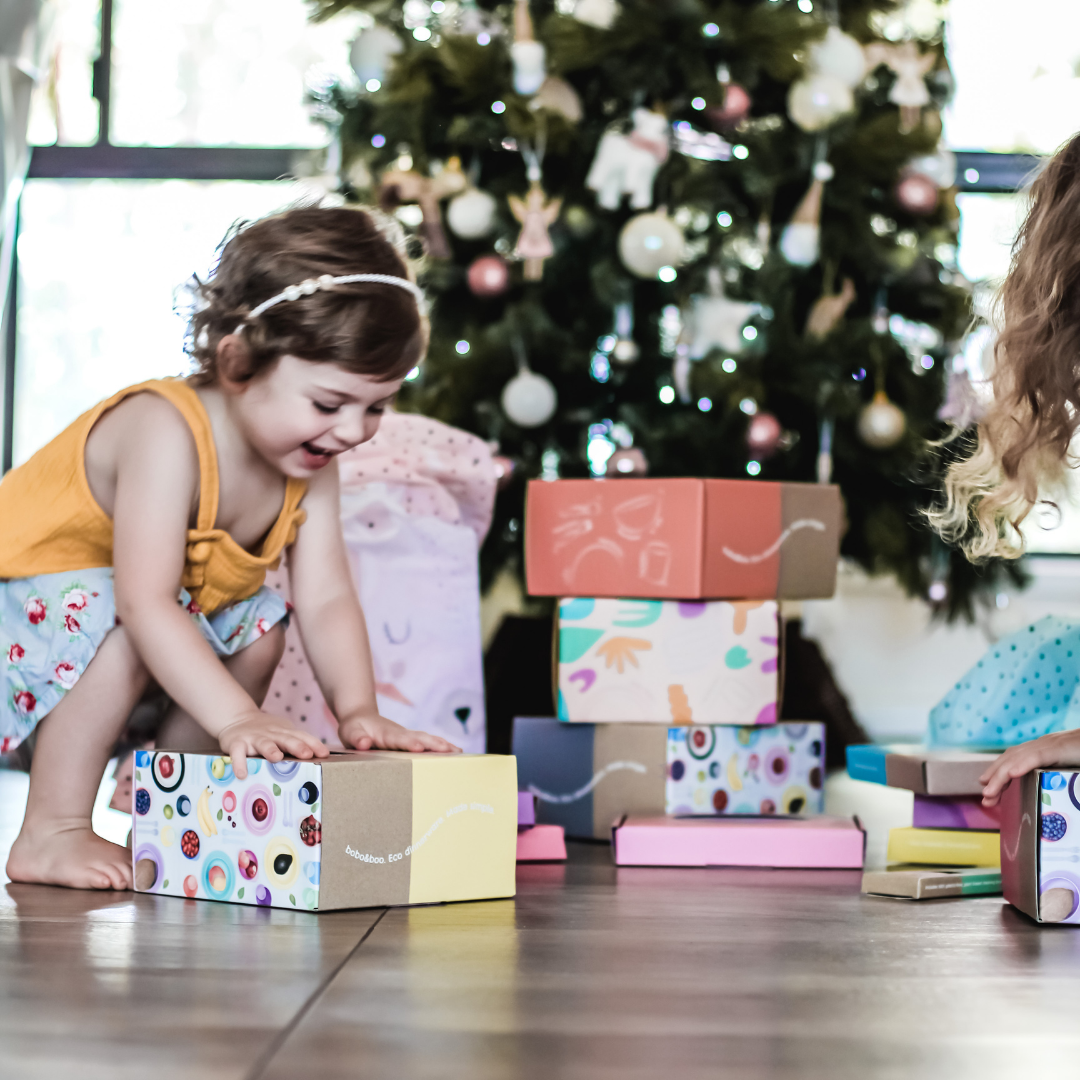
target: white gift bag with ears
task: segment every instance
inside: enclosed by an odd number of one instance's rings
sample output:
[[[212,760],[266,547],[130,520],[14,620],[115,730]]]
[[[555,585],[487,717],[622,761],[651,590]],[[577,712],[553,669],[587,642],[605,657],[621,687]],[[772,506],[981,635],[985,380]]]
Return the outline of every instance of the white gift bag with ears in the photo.
[[[339,456],[343,531],[370,638],[380,713],[406,726],[444,736],[468,752],[484,752],[486,739],[479,604],[478,549],[490,525],[496,480],[490,449],[480,438],[423,416],[387,412],[374,439]],[[336,723],[325,704],[305,655],[295,618],[286,633],[286,651],[263,708],[291,719],[333,746],[338,746]],[[267,583],[288,599],[288,579],[284,568],[268,576]]]

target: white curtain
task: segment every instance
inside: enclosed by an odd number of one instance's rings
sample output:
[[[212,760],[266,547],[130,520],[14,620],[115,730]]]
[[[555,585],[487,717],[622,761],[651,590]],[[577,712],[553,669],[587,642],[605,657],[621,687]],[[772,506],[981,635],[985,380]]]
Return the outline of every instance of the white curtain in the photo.
[[[0,301],[5,317],[15,238],[16,211],[29,161],[29,150],[26,140],[31,94],[36,81],[40,76],[38,53],[41,45],[40,20],[45,0],[0,0]]]

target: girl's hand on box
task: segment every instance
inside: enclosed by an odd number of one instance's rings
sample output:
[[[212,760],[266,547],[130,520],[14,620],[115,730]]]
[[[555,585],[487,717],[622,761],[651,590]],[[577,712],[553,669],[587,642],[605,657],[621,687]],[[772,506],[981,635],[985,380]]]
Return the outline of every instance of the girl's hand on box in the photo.
[[[223,754],[230,757],[236,777],[243,780],[247,775],[246,758],[250,756],[263,758],[269,761],[281,761],[285,751],[300,759],[327,758],[330,752],[317,738],[299,730],[285,720],[260,711],[243,717],[223,729],[217,737]]]
[[[344,746],[360,750],[383,749],[416,752],[430,751],[439,752],[461,752],[460,748],[438,736],[408,729],[398,723],[377,715],[355,716],[343,719],[339,725],[339,736]]]
[[[1012,779],[1016,779],[1037,768],[1059,765],[1080,765],[1080,729],[1046,735],[1031,741],[1010,748],[994,761],[980,777],[980,783],[984,784],[982,800],[985,807],[996,806],[1004,789]]]

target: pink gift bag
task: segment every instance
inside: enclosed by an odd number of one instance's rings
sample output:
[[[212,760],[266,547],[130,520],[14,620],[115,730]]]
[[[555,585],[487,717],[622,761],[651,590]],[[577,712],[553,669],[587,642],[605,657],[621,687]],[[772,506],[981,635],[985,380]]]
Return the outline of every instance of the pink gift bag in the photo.
[[[375,669],[378,705],[382,714],[408,727],[443,735],[470,753],[485,751],[485,730],[477,552],[491,522],[496,479],[489,448],[480,438],[419,415],[387,412],[374,439],[340,456],[342,523],[351,566],[365,614]],[[286,650],[265,702],[266,710],[287,717],[333,746],[339,746],[336,725],[314,680],[295,620],[286,633]],[[284,567],[267,577],[267,583],[289,599],[288,579]]]

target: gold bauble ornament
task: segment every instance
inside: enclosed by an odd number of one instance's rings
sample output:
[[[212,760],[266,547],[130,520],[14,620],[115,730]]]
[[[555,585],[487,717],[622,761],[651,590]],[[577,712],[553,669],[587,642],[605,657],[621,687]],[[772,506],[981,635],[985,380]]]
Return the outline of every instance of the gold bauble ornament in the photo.
[[[884,390],[878,390],[869,404],[864,407],[859,416],[857,424],[857,431],[860,438],[870,448],[884,450],[895,446],[902,438],[906,429],[906,418],[904,412],[889,400]]]

